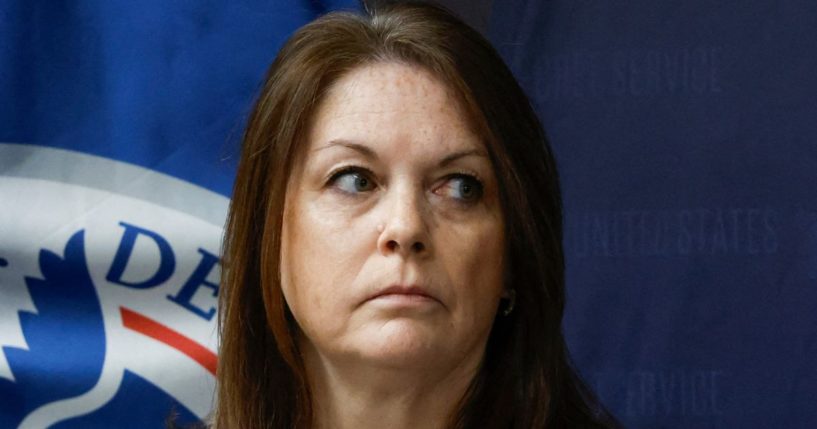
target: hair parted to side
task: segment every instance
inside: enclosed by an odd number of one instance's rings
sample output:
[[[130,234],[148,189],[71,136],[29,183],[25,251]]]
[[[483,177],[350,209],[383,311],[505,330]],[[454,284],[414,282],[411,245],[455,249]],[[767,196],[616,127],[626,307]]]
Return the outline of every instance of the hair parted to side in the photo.
[[[516,292],[516,309],[508,316],[497,315],[490,335],[483,363],[449,425],[453,428],[508,428],[615,427],[615,423],[577,376],[568,359],[561,326],[564,302],[561,200],[555,163],[541,126],[525,94],[490,43],[443,8],[420,2],[387,2],[368,8],[364,16],[343,12],[330,13],[301,28],[282,47],[272,65],[247,126],[225,234],[219,321],[221,334],[214,424],[216,428],[309,428],[312,424],[313,403],[296,340],[298,328],[284,300],[280,283],[281,236],[287,181],[304,144],[311,118],[327,89],[349,70],[376,62],[398,62],[422,67],[444,82],[459,99],[473,128],[483,137],[498,179],[506,228],[509,284]]]

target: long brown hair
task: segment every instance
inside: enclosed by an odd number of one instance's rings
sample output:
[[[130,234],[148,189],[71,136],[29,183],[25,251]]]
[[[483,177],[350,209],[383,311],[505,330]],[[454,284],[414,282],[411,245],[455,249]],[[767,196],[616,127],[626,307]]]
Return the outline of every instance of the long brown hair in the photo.
[[[408,1],[371,8],[362,15],[344,12],[327,14],[297,31],[277,53],[247,126],[225,234],[219,323],[221,336],[217,399],[214,422],[217,428],[300,428],[312,425],[313,403],[296,340],[297,326],[283,298],[280,283],[280,246],[286,186],[316,107],[327,89],[344,74],[367,63],[393,61],[425,68],[447,84],[458,97],[474,129],[484,138],[502,191],[501,200],[507,231],[508,283],[516,291],[516,305],[510,316],[496,316],[481,367],[449,425],[458,428],[610,427],[614,423],[570,366],[561,326],[564,302],[561,200],[555,162],[541,126],[525,94],[492,46],[479,34],[443,8],[421,2]]]

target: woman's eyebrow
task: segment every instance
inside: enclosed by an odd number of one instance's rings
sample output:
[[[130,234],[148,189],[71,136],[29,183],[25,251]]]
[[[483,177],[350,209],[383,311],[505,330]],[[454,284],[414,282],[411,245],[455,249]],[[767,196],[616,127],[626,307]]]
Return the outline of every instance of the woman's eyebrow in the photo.
[[[344,147],[356,151],[360,153],[366,157],[372,159],[377,159],[378,157],[375,151],[366,145],[343,139],[333,139],[323,146],[315,149],[315,152],[334,147]]]
[[[333,139],[323,146],[315,149],[316,152],[326,149],[339,146],[353,150],[360,153],[366,157],[375,160],[379,159],[377,153],[370,147],[360,143],[344,139]],[[474,156],[489,159],[488,155],[483,150],[475,148],[454,152],[445,156],[438,164],[439,167],[444,167],[459,159],[470,156]]]
[[[439,167],[444,167],[459,159],[470,156],[475,156],[484,158],[489,159],[488,155],[483,150],[477,149],[471,149],[455,152],[444,157],[439,163]]]

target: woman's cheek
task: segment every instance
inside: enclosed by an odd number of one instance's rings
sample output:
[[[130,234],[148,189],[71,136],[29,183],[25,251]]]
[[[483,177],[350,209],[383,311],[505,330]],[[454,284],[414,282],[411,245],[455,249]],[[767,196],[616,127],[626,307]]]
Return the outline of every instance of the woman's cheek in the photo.
[[[331,310],[335,302],[339,304],[350,300],[341,294],[345,291],[349,292],[349,284],[356,276],[356,272],[363,264],[373,245],[366,247],[366,240],[371,240],[373,244],[376,238],[366,236],[364,226],[365,220],[345,212],[333,210],[325,204],[315,204],[310,207],[309,211],[301,215],[297,250],[299,261],[297,265],[305,280],[301,286],[309,297],[309,304],[313,310]]]
[[[481,302],[489,300],[499,293],[502,289],[504,244],[504,230],[501,224],[491,219],[484,220],[463,226],[456,234],[460,239],[454,238],[447,240],[448,243],[458,243],[458,250],[452,250],[460,257],[454,262],[457,266],[455,271],[459,273],[458,283],[468,290],[468,294]]]

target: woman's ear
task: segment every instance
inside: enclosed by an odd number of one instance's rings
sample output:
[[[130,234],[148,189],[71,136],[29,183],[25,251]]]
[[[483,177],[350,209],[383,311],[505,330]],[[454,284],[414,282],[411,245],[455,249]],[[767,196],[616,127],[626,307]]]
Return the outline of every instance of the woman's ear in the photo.
[[[511,288],[505,288],[502,293],[502,301],[507,300],[507,303],[502,311],[503,316],[508,316],[513,310],[515,306],[516,296],[515,289]]]
[[[510,267],[506,266],[504,267],[503,282],[503,287],[501,295],[501,299],[510,299],[513,293],[515,296],[514,286],[513,271]]]

